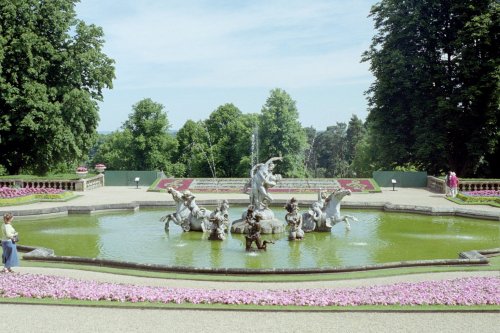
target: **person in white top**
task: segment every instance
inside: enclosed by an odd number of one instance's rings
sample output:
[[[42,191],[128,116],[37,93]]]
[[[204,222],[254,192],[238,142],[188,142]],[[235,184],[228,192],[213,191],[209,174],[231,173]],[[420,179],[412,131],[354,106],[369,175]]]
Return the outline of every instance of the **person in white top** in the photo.
[[[16,244],[15,244],[14,240],[17,239],[18,234],[15,230],[11,224],[14,218],[11,213],[7,213],[3,215],[4,223],[1,227],[2,237],[1,243],[3,251],[2,258],[2,262],[4,266],[3,272],[13,272],[12,267],[19,266],[19,262],[18,257]]]

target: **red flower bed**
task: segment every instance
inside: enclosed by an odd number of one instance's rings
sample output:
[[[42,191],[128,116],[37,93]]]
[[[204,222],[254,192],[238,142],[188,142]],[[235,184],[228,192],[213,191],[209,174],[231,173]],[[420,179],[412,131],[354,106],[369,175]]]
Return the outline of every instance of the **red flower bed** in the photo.
[[[179,191],[187,190],[190,186],[193,181],[193,179],[161,179],[156,186],[155,190],[165,190],[168,188],[166,187],[171,187]]]
[[[354,192],[372,191],[376,189],[375,188],[372,183],[369,179],[337,179],[340,184],[342,188],[348,189]]]
[[[332,191],[340,186],[353,192],[361,192],[378,191],[370,179],[327,179],[305,180],[301,181],[296,179],[285,179],[275,187],[269,189],[270,192],[279,193],[315,193],[320,190]],[[217,181],[209,179],[190,179],[161,179],[152,190],[157,191],[166,190],[167,187],[171,187],[179,191],[187,190],[188,189],[195,192],[211,193],[220,192],[241,192],[245,193],[250,191],[248,179],[218,179]]]

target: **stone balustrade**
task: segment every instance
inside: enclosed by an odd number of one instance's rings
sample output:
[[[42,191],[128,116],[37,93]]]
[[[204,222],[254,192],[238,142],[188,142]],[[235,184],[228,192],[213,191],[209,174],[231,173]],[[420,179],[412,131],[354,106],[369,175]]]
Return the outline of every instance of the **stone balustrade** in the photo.
[[[500,180],[459,180],[459,191],[469,191],[492,190],[500,190]],[[428,176],[427,188],[431,191],[439,193],[446,193],[446,189],[445,180],[443,179],[431,176]]]
[[[64,190],[71,191],[82,191],[91,190],[100,187],[104,186],[104,174],[100,174],[93,177],[83,179],[73,180],[46,180],[42,179],[38,180],[30,180],[8,179],[0,179],[0,187],[7,187],[30,188],[51,188]]]
[[[470,191],[491,190],[500,190],[500,181],[494,181],[490,180],[478,181],[467,180],[465,181],[461,181],[459,184],[459,190],[462,191]]]
[[[438,193],[446,193],[446,185],[444,179],[439,178],[432,176],[428,176],[427,179],[427,187],[430,191]]]

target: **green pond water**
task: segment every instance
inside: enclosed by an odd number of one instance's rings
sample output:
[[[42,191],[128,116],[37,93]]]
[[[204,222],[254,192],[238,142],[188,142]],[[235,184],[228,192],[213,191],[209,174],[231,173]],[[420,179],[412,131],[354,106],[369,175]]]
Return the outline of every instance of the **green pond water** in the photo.
[[[14,226],[21,236],[21,244],[55,249],[56,255],[87,257],[177,266],[228,268],[301,268],[367,265],[398,261],[432,259],[456,259],[461,251],[494,248],[500,245],[500,222],[453,217],[444,217],[362,210],[342,210],[342,214],[349,214],[358,218],[359,222],[351,222],[351,231],[346,231],[344,223],[335,225],[330,233],[307,233],[303,241],[288,241],[286,232],[278,235],[263,235],[263,239],[275,240],[275,244],[270,244],[265,252],[245,252],[244,234],[229,234],[225,241],[211,241],[201,232],[182,232],[180,227],[171,223],[169,233],[164,232],[164,223],[158,222],[160,218],[171,210],[154,210],[105,213],[94,215],[71,215],[57,218],[15,221]],[[244,207],[233,207],[230,211],[231,221],[239,219]],[[284,211],[277,207],[273,209],[277,217],[284,221]]]

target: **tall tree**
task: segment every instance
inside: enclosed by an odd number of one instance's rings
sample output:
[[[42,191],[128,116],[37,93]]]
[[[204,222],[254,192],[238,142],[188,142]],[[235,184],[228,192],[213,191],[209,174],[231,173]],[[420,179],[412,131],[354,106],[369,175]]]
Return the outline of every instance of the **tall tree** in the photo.
[[[349,176],[349,164],[347,160],[348,143],[347,138],[347,125],[342,122],[338,122],[336,125],[327,127],[326,131],[323,132],[318,135],[316,148],[317,158],[317,165],[316,176],[323,177],[344,177]]]
[[[277,88],[272,90],[261,112],[259,131],[260,147],[259,155],[261,160],[276,156],[282,156],[284,160],[276,165],[276,171],[282,174],[286,177],[305,177],[304,158],[304,153],[307,144],[307,140],[305,132],[298,120],[299,116],[295,101],[282,89]]]
[[[90,165],[94,165],[100,163],[104,163],[108,170],[133,170],[134,161],[133,163],[134,156],[130,152],[129,148],[132,142],[132,137],[130,131],[115,131],[111,133],[101,136],[95,149],[95,152],[90,161]]]
[[[123,125],[123,128],[126,133],[130,133],[131,141],[128,149],[128,153],[133,156],[131,165],[129,167],[133,170],[164,170],[167,174],[171,173],[171,159],[177,148],[178,144],[176,140],[168,131],[170,128],[170,124],[163,105],[146,98],[133,105],[133,111]]]
[[[438,173],[451,168],[463,176],[474,175],[481,164],[493,163],[489,158],[495,156],[494,152],[499,143],[499,69],[500,63],[498,43],[500,22],[500,4],[494,0],[434,0],[412,1],[382,0],[372,8],[371,15],[374,19],[377,32],[370,48],[364,55],[363,60],[369,61],[376,80],[368,91],[370,111],[367,121],[372,131],[371,136],[379,148],[379,162],[386,167],[409,164],[422,167],[432,173]]]
[[[251,138],[253,127],[251,116],[243,114],[237,107],[232,104],[225,104],[216,109],[205,122],[210,135],[212,145],[213,145],[218,177],[247,177],[251,168],[250,162]]]
[[[208,133],[207,129],[203,121],[196,122],[189,119],[177,133],[176,138],[179,145],[176,160],[185,165],[187,177],[213,177],[216,172],[214,169],[214,164],[213,151],[211,148],[207,133]]]
[[[307,147],[305,151],[305,159],[304,164],[305,162],[306,175],[307,177],[314,176],[314,172],[316,168],[317,159],[316,148],[316,142],[318,134],[317,130],[313,126],[304,128],[306,134],[307,140]]]
[[[3,157],[1,162],[10,174],[18,174],[21,170],[41,174],[48,172],[53,166],[63,163],[76,163],[84,159],[97,136],[96,129],[99,119],[97,101],[103,100],[102,92],[104,88],[111,88],[114,77],[114,61],[101,52],[104,42],[102,29],[94,25],[88,25],[76,18],[75,7],[76,0],[0,0],[0,147]]]
[[[356,147],[361,140],[362,140],[365,135],[366,131],[364,127],[363,121],[356,116],[357,115],[352,115],[347,127],[346,136],[347,145],[346,152],[346,159],[349,164],[351,164],[356,154]]]

